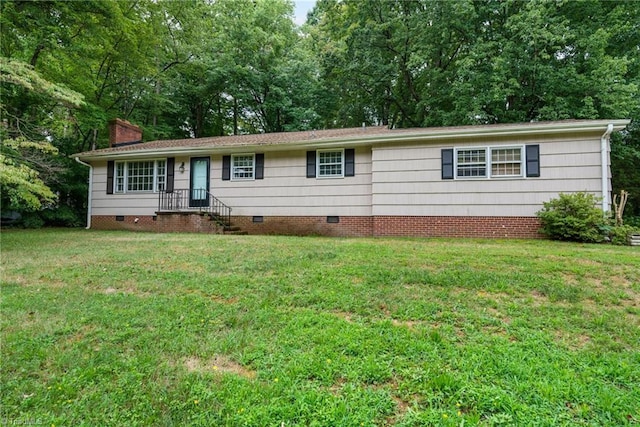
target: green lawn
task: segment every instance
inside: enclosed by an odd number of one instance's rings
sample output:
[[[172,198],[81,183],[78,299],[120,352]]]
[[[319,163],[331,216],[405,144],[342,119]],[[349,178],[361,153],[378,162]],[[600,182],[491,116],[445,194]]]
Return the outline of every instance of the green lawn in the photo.
[[[2,232],[1,373],[2,424],[39,424],[48,426],[217,425],[283,426],[564,425],[637,425],[640,421],[640,254],[639,248],[537,241],[313,238],[45,230]]]

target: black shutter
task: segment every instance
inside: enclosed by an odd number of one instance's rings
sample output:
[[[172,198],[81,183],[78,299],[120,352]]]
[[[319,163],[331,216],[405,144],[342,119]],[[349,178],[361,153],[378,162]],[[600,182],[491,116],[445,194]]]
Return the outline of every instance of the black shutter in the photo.
[[[526,177],[540,177],[540,170],[539,149],[539,145],[526,145]]]
[[[345,149],[344,153],[345,157],[345,169],[344,176],[355,176],[355,150],[353,149]]]
[[[174,173],[175,165],[175,158],[167,158],[166,165],[166,176],[165,193],[172,193],[174,190],[174,181],[175,171]]]
[[[441,149],[441,157],[442,179],[454,179],[454,164],[453,157],[454,149]]]
[[[107,164],[107,184],[106,193],[109,194],[113,194],[114,190],[114,161],[108,161]]]
[[[228,156],[223,156],[222,161],[222,180],[230,180],[231,159],[231,155],[226,155]]]
[[[264,153],[259,153],[255,154],[255,179],[263,179],[264,177]]]
[[[316,177],[316,152],[314,151],[307,151],[307,178],[312,178]]]

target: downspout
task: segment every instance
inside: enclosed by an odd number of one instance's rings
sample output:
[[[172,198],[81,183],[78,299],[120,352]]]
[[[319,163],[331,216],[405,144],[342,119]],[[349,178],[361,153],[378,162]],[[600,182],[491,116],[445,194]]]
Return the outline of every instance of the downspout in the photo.
[[[603,213],[607,213],[609,211],[610,207],[609,195],[608,158],[609,138],[613,130],[613,124],[608,124],[607,128],[605,132],[601,138],[601,168],[602,176],[601,180],[602,192],[602,209]]]
[[[77,157],[75,157],[75,161],[85,166],[89,167],[89,185],[88,189],[87,212],[87,222],[86,229],[91,229],[92,200],[92,175],[93,169],[91,165],[82,161]]]

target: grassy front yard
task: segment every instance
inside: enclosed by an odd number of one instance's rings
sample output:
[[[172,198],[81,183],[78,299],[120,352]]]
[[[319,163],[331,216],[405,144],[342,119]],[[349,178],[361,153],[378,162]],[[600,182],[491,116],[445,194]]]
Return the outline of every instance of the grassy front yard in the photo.
[[[47,230],[2,232],[1,349],[2,424],[39,423],[46,426],[199,425],[301,426],[544,425],[635,425],[640,422],[640,249],[539,241],[385,239],[346,239],[168,234]]]

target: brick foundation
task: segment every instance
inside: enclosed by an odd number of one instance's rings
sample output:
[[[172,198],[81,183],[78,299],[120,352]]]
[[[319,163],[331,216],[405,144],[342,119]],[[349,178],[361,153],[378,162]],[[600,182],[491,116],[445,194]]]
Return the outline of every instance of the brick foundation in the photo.
[[[223,230],[219,225],[214,222],[209,220],[209,217],[200,215],[196,213],[161,213],[154,216],[125,216],[119,221],[116,216],[109,215],[99,216],[92,216],[91,228],[99,230],[120,230],[141,231],[166,233],[173,232],[189,232],[215,234],[221,234]]]
[[[298,217],[280,216],[261,217],[262,221],[258,223],[260,217],[243,216],[231,218],[233,225],[250,234],[265,235],[273,234],[280,235],[315,235],[345,237],[391,236],[402,237],[469,237],[492,238],[544,238],[539,232],[540,222],[536,217],[428,217],[406,216],[379,216],[375,217],[353,216],[343,216],[331,218],[340,222],[329,223],[326,216],[302,216]],[[92,216],[92,229],[162,232],[189,232],[219,234],[223,232],[222,228],[205,216],[194,213],[161,213],[156,216],[123,216],[121,221],[116,220],[116,216]]]
[[[374,220],[374,236],[441,237],[469,237],[492,238],[544,238],[539,232],[541,225],[537,217],[427,217],[405,216],[376,216]]]
[[[372,236],[373,232],[373,218],[361,216],[342,216],[338,217],[338,223],[329,223],[326,216],[303,216],[299,217],[275,216],[263,217],[263,222],[254,222],[252,216],[247,217],[235,217],[232,219],[233,225],[237,226],[251,234],[301,235],[315,235],[345,237],[363,237]]]

